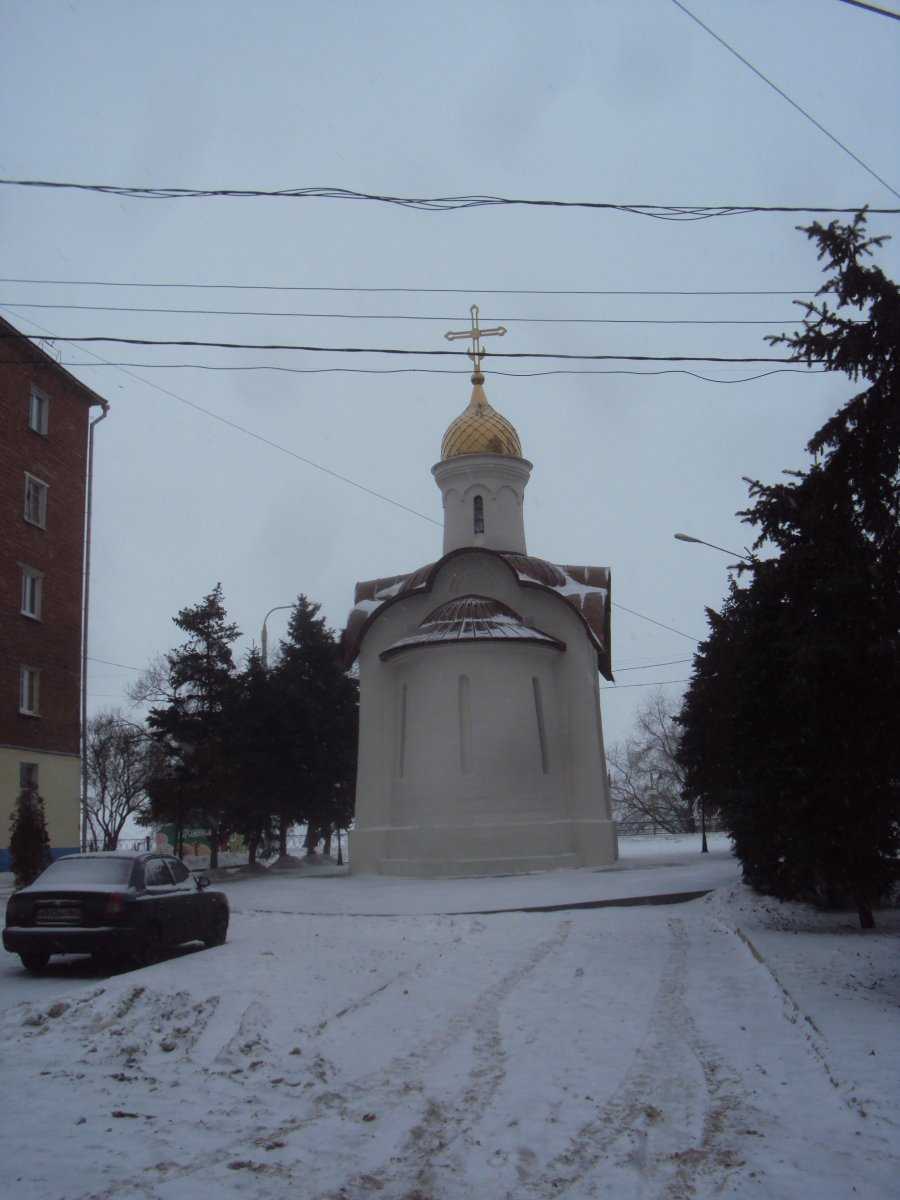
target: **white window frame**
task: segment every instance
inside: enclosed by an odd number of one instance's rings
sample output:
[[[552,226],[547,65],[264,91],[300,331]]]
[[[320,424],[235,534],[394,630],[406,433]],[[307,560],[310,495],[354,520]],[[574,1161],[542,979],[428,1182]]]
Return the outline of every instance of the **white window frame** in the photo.
[[[31,430],[45,437],[48,435],[49,415],[49,396],[35,385],[32,385],[29,401],[28,424]]]
[[[47,529],[47,517],[49,484],[37,477],[26,471],[25,476],[24,517],[26,522],[42,529]],[[40,489],[39,494],[37,519],[30,515],[29,506],[29,489],[31,485],[35,485]]]
[[[35,716],[40,716],[40,670],[23,665],[20,669],[19,688],[19,712],[24,715]]]
[[[20,563],[21,573],[21,614],[38,621],[42,620],[42,588],[44,573],[25,564]],[[28,602],[32,602],[31,607]]]

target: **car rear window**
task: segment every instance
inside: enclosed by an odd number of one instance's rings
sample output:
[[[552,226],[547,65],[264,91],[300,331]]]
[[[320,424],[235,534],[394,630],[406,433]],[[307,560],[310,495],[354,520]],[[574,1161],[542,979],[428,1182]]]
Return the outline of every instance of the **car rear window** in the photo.
[[[92,884],[126,884],[130,879],[133,863],[133,859],[121,858],[78,857],[73,856],[59,859],[49,866],[40,877],[40,883],[64,884],[69,883]]]

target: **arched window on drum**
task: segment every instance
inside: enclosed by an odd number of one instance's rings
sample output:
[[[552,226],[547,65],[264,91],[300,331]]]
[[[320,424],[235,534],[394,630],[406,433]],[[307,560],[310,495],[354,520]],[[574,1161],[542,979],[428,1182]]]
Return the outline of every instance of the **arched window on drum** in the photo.
[[[473,529],[475,534],[485,533],[483,497],[480,495],[475,495],[473,502]]]

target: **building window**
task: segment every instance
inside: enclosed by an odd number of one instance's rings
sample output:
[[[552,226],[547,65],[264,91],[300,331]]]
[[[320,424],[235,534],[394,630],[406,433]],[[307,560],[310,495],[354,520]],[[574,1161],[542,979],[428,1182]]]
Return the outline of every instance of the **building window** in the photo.
[[[45,436],[48,432],[48,422],[49,400],[48,396],[35,386],[32,386],[30,397],[28,423],[31,430]]]
[[[32,668],[23,666],[20,670],[20,686],[19,711],[26,715],[39,716],[39,692],[40,672]]]
[[[474,534],[484,533],[485,529],[484,518],[483,497],[479,495],[474,497],[473,506],[473,518]]]
[[[46,529],[48,485],[44,482],[26,472],[25,477],[25,490],[24,519],[29,523]]]
[[[42,591],[43,573],[27,566],[22,565],[21,569],[22,575],[21,598],[21,614],[40,620],[42,612]]]
[[[20,762],[19,767],[19,785],[20,791],[27,792],[38,792],[38,763]]]

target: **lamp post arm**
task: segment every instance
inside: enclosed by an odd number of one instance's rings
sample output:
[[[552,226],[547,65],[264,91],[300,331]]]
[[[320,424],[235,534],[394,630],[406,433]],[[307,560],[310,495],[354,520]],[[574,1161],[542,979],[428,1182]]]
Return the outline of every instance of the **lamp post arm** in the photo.
[[[728,549],[693,536],[683,533],[674,533],[674,538],[680,541],[704,545],[748,562],[751,561],[750,556]]]
[[[268,645],[267,622],[269,617],[275,612],[294,608],[295,604],[273,606],[265,615],[263,619],[261,633],[261,655],[263,668],[267,669],[268,662],[267,643]]]

